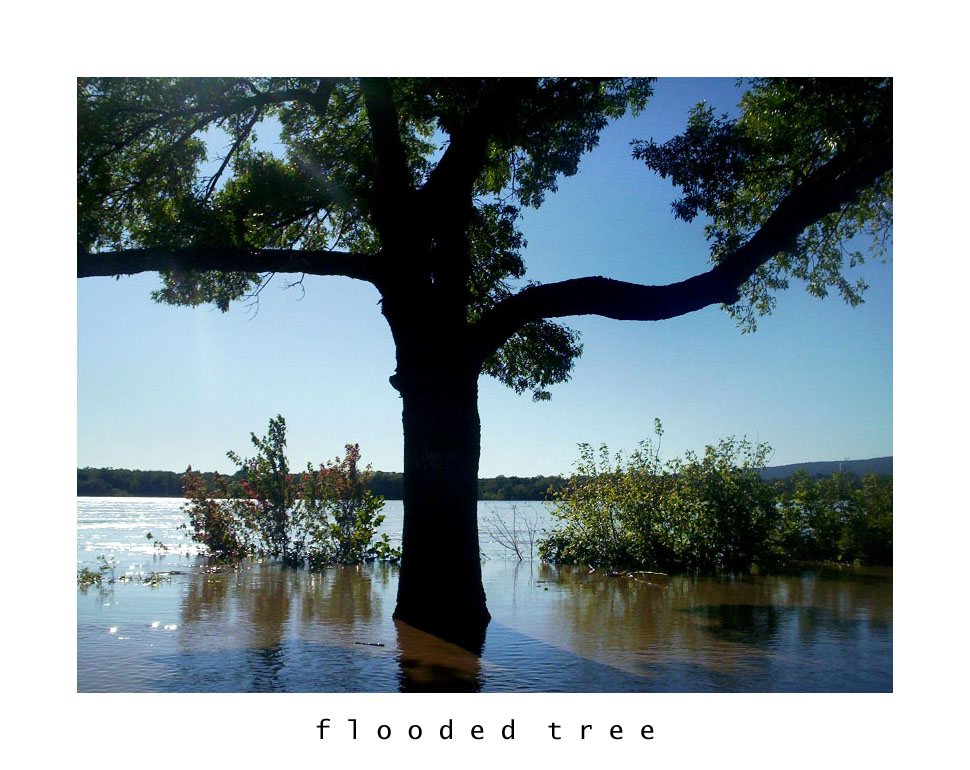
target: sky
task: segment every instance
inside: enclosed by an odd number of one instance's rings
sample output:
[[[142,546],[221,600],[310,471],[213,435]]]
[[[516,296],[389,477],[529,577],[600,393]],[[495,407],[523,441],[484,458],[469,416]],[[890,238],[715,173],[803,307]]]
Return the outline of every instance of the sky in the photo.
[[[226,450],[249,455],[249,432],[265,433],[269,419],[279,413],[287,419],[290,465],[316,464],[341,454],[345,443],[360,443],[364,460],[380,470],[399,471],[403,467],[400,399],[386,379],[394,372],[394,347],[373,286],[346,278],[307,277],[301,288],[285,288],[287,277],[280,276],[261,294],[258,313],[240,303],[224,314],[213,308],[177,308],[152,303],[149,292],[159,284],[156,274],[84,279],[77,281],[77,467],[232,471]],[[652,435],[654,417],[664,422],[663,455],[670,458],[734,434],[771,444],[773,465],[816,460],[859,459],[893,454],[892,262],[864,264],[861,273],[870,285],[863,305],[852,309],[836,296],[814,299],[798,284],[778,295],[777,309],[751,334],[743,334],[726,312],[717,306],[664,322],[623,322],[589,316],[562,320],[581,333],[584,350],[569,382],[551,388],[552,401],[536,404],[486,377],[479,382],[482,431],[481,476],[569,474],[581,441],[627,452]],[[526,237],[527,280],[544,282],[593,275],[654,284],[677,281],[707,269],[709,252],[701,224],[674,220],[669,208],[678,191],[630,157],[631,139],[667,139],[683,129],[689,108],[704,99],[721,112],[732,110],[740,95],[733,79],[672,79],[661,79],[644,114],[620,120],[603,131],[600,143],[539,210],[526,210],[520,226]]]

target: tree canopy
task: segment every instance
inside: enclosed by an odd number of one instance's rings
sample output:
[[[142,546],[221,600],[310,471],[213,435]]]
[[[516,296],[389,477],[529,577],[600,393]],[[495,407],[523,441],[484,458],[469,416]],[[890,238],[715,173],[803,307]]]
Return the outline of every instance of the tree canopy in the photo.
[[[643,109],[651,94],[651,79],[243,78],[86,78],[78,80],[78,276],[160,271],[164,280],[154,299],[175,304],[212,303],[224,311],[235,300],[254,295],[275,273],[342,275],[372,282],[384,296],[384,310],[399,346],[408,335],[400,318],[449,319],[470,366],[538,399],[548,397],[547,386],[566,380],[582,348],[577,334],[554,319],[582,314],[655,321],[720,302],[748,329],[773,308],[775,292],[795,278],[821,297],[832,288],[852,304],[860,302],[865,284],[847,280],[844,270],[865,258],[860,239],[879,256],[891,235],[892,79],[756,79],[749,82],[734,119],[699,104],[682,135],[662,144],[647,140],[634,142],[632,154],[683,190],[672,211],[682,219],[706,218],[713,269],[673,286],[643,286],[593,276],[543,285],[525,281],[524,240],[516,225],[522,207],[539,207],[562,175],[573,175],[609,120]],[[279,122],[282,154],[258,150],[253,138],[269,116]],[[222,129],[231,143],[223,156],[210,158],[206,131]]]
[[[706,231],[715,265],[729,257],[752,238],[802,185],[849,172],[851,161],[877,149],[879,143],[891,153],[892,81],[881,79],[757,79],[753,80],[741,99],[741,115],[735,119],[716,115],[712,108],[698,104],[691,113],[685,133],[661,145],[654,142],[636,141],[633,155],[681,188],[684,195],[671,206],[676,217],[690,222],[701,213],[709,220]],[[885,255],[892,229],[892,174],[889,170],[858,191],[832,189],[833,202],[819,201],[805,219],[825,207],[830,208],[780,248],[774,258],[761,264],[741,288],[739,301],[728,308],[747,331],[755,328],[757,316],[769,314],[775,303],[774,291],[788,288],[791,277],[805,282],[810,293],[823,298],[832,287],[852,306],[860,303],[866,286],[862,278],[851,284],[842,272],[865,261],[864,244],[873,258]]]

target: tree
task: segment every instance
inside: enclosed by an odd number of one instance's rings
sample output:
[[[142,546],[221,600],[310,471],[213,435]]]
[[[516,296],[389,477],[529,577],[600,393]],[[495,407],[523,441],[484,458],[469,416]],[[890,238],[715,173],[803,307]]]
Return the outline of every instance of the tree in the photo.
[[[473,648],[480,644],[489,618],[481,581],[476,514],[476,483],[480,444],[476,383],[483,372],[537,399],[548,398],[547,386],[567,380],[581,348],[576,334],[553,319],[586,314],[641,321],[669,319],[716,303],[726,305],[751,329],[756,316],[770,312],[773,292],[800,278],[819,296],[831,286],[856,303],[863,287],[847,284],[841,268],[862,258],[861,252],[846,253],[867,232],[878,249],[891,227],[892,80],[752,80],[736,120],[698,108],[682,136],[664,144],[639,142],[634,154],[685,191],[673,211],[680,218],[708,217],[713,267],[675,285],[649,286],[592,276],[524,288],[523,238],[515,226],[521,207],[539,207],[560,176],[572,174],[609,120],[643,108],[651,92],[650,79],[223,78],[217,79],[149,79],[83,79],[78,81],[78,277],[160,271],[164,280],[154,299],[189,306],[210,301],[225,311],[231,301],[256,294],[275,272],[349,276],[375,285],[396,346],[396,369],[389,382],[401,394],[404,438],[404,539],[396,618]],[[232,139],[229,151],[208,177],[198,171],[207,149],[199,134],[212,125],[222,127]],[[262,119],[272,115],[279,121],[285,158],[256,151],[251,137]]]

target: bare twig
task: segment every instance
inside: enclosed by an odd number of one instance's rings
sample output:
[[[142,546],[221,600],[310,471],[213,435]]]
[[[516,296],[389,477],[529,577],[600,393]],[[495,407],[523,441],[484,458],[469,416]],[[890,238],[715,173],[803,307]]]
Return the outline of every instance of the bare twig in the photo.
[[[492,540],[504,548],[513,552],[519,561],[525,560],[524,554],[525,546],[528,546],[528,557],[530,561],[534,558],[534,545],[538,524],[538,516],[523,517],[520,530],[517,506],[513,506],[511,527],[499,513],[495,518],[486,518],[485,521],[492,526],[487,531]]]
[[[253,116],[239,135],[227,153],[219,168],[209,180],[203,198],[205,201],[212,195],[217,185],[219,180],[234,154],[238,151],[239,147],[246,141],[262,115],[262,110],[258,109],[254,112]]]

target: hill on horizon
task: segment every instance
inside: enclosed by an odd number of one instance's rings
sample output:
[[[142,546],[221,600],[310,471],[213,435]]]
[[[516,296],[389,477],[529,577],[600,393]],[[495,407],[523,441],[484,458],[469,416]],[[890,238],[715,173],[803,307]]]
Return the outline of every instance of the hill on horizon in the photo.
[[[826,461],[816,461],[766,467],[760,474],[766,480],[773,480],[785,478],[802,469],[811,477],[828,476],[840,471],[853,473],[862,476],[871,472],[878,476],[891,476],[893,472],[893,456],[854,460]]]

